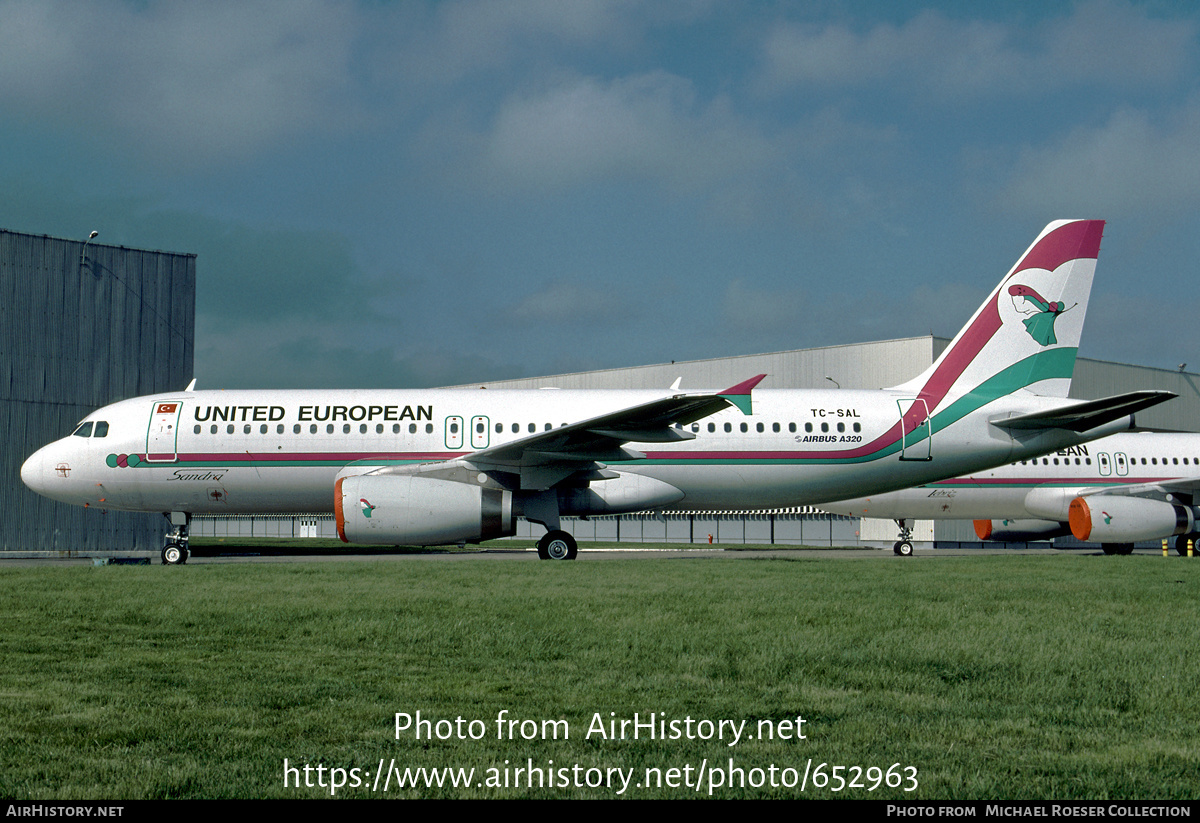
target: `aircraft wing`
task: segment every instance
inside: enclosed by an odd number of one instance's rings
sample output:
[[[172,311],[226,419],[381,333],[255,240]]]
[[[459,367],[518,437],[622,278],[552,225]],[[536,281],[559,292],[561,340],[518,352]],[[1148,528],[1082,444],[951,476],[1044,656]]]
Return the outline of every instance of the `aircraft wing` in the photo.
[[[1194,494],[1200,491],[1200,475],[1191,477],[1183,477],[1138,484],[1091,488],[1081,491],[1078,496],[1087,497],[1102,494],[1106,496],[1120,496],[1161,499],[1171,493],[1180,494]]]
[[[750,410],[750,391],[766,376],[764,373],[720,392],[697,394],[680,393],[539,433],[500,445],[464,455],[461,460],[482,471],[499,471],[521,473],[523,488],[547,487],[563,477],[601,461],[641,459],[645,454],[623,447],[628,442],[668,443],[694,439],[694,433],[676,426],[687,425],[733,405],[748,414]]]
[[[992,420],[991,424],[1001,428],[1024,430],[1060,428],[1078,432],[1083,432],[1153,406],[1177,396],[1174,392],[1166,391],[1142,390],[1091,401],[1084,401],[1051,410]]]

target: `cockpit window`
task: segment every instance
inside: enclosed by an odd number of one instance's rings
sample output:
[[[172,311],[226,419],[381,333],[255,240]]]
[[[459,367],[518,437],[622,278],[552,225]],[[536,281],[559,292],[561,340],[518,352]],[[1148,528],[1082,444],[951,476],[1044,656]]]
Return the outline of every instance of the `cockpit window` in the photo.
[[[98,438],[106,437],[110,425],[105,421],[97,421],[92,436]]]
[[[83,437],[86,438],[92,436],[93,422],[89,421],[80,425],[74,433],[75,436]]]

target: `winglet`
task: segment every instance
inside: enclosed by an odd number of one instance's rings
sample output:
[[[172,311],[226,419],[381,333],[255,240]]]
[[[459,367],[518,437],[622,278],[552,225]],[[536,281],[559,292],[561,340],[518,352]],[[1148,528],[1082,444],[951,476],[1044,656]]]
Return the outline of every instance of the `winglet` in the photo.
[[[718,396],[740,409],[744,415],[751,415],[751,390],[766,377],[766,374],[760,374],[718,393]]]

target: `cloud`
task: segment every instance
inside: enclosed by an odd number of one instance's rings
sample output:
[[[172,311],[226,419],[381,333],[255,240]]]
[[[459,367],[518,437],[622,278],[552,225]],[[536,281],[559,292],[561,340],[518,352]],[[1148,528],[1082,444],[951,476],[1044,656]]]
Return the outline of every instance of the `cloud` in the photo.
[[[219,323],[213,317],[198,319],[195,373],[201,389],[271,388],[276,389],[313,388],[397,388],[443,386],[523,376],[516,366],[496,361],[485,355],[421,346],[415,348],[362,345],[346,336],[344,324],[334,322],[298,324],[265,319],[259,322]]]
[[[1025,148],[997,202],[1014,213],[1026,213],[1033,208],[1043,213],[1101,215],[1110,218],[1120,215],[1168,214],[1200,206],[1200,154],[1197,150],[1197,136],[1200,132],[1200,101],[1195,101],[1171,115],[1156,118],[1140,110],[1118,110],[1100,127],[1076,129],[1051,145]]]
[[[874,289],[843,290],[830,280],[821,291],[811,292],[794,289],[757,289],[738,278],[729,284],[720,306],[722,328],[736,344],[736,352],[787,350],[927,335],[953,336],[988,294],[986,290],[958,283],[910,288],[899,286],[891,292]]]
[[[1160,87],[1164,83],[1186,80],[1194,64],[1197,23],[1189,19],[1156,20],[1143,8],[1118,0],[1099,0],[1074,6],[1070,15],[1021,26],[1017,23],[951,19],[935,11],[924,11],[902,24],[882,23],[863,29],[839,23],[821,25],[784,23],[771,30],[763,42],[759,89],[772,94],[796,88],[839,88],[886,82],[890,88],[951,98],[982,93],[1012,96],[1033,92],[1045,94],[1084,84],[1103,84],[1126,88]]]
[[[571,282],[559,282],[533,291],[509,311],[510,318],[521,324],[573,325],[582,321],[590,324],[599,322],[612,323],[628,322],[636,310],[630,303],[614,290],[603,290]]]
[[[352,6],[300,0],[282,6],[260,2],[167,3],[73,2],[66,0],[17,0],[0,5],[0,31],[4,31],[5,47],[0,53],[0,110],[94,137],[97,130],[109,136],[116,150],[124,156],[192,167],[219,158],[244,157],[307,129],[333,129],[354,115],[351,67],[356,26]]]
[[[662,71],[608,81],[591,78],[579,78],[560,82],[541,92],[510,97],[503,104],[485,141],[484,160],[488,174],[500,180],[542,189],[554,189],[601,180],[648,180],[687,190],[761,168],[777,157],[777,150],[750,125],[738,117],[727,100],[720,98],[701,104],[690,81]]]
[[[411,86],[432,86],[441,91],[445,86],[486,75],[503,74],[517,67],[552,65],[563,58],[577,57],[580,51],[606,53],[635,51],[652,28],[703,17],[712,3],[708,0],[507,0],[452,0],[424,9],[411,3],[397,5],[394,22],[381,28],[399,46],[380,56],[378,65],[382,74],[398,77],[401,83]]]

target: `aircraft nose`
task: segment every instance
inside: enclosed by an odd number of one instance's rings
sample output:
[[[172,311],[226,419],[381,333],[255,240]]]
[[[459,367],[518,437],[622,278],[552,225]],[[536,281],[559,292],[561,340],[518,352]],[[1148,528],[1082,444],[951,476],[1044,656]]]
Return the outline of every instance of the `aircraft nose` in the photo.
[[[40,449],[23,462],[20,472],[21,480],[30,489],[40,494],[45,494],[45,460],[44,449]]]

